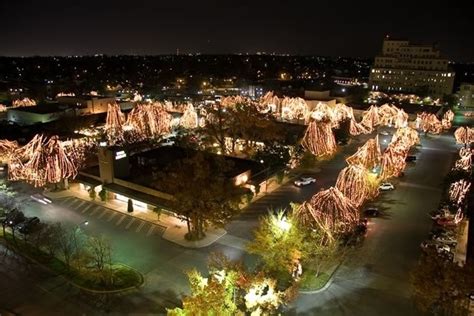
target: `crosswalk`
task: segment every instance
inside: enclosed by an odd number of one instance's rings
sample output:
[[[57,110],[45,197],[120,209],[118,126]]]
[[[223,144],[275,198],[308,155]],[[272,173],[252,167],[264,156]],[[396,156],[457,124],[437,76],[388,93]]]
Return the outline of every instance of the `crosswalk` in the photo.
[[[165,226],[158,225],[127,214],[121,213],[100,205],[74,197],[66,197],[57,200],[55,203],[61,206],[82,214],[90,218],[122,228],[127,231],[143,234],[148,237],[156,235],[161,236],[165,230]]]

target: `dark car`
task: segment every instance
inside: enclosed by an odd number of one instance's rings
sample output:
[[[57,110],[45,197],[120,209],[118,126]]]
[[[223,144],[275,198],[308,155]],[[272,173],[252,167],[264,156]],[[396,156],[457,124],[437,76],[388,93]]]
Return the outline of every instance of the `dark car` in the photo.
[[[412,162],[417,160],[417,157],[414,155],[408,155],[405,160],[407,162]]]
[[[39,218],[37,217],[32,217],[21,223],[17,226],[18,231],[23,234],[27,234],[31,232],[40,222]]]
[[[25,221],[25,216],[22,211],[14,210],[12,212],[8,213],[3,223],[5,225],[11,227],[13,227]]]
[[[376,208],[375,207],[371,207],[364,210],[364,215],[370,217],[378,217],[380,215],[380,211]]]

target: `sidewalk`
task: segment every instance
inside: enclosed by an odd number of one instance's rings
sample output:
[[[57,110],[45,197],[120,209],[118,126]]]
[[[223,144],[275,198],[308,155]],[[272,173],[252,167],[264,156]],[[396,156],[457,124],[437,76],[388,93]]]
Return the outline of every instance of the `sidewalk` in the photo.
[[[185,239],[185,235],[187,232],[187,226],[185,221],[182,221],[175,217],[162,213],[158,219],[158,215],[151,210],[136,209],[131,213],[128,212],[128,207],[127,203],[115,200],[101,201],[99,197],[94,200],[91,199],[88,193],[80,189],[78,183],[72,183],[69,189],[57,192],[44,192],[43,194],[53,200],[66,197],[75,197],[110,209],[128,216],[132,216],[157,225],[165,227],[165,231],[162,237],[164,239],[188,248],[199,248],[206,247],[212,244],[227,233],[223,228],[211,228],[206,231],[206,237],[198,241],[189,241]]]

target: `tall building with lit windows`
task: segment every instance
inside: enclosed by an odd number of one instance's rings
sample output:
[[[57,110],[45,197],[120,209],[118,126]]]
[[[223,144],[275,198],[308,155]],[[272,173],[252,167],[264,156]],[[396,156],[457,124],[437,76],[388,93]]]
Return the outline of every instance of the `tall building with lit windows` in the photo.
[[[445,94],[451,94],[452,92],[455,73],[450,68],[448,64],[448,60],[441,55],[439,50],[436,45],[415,45],[406,40],[393,39],[386,37],[383,42],[382,53],[375,57],[374,64],[369,77],[369,86],[374,91],[381,91],[389,93],[411,93],[435,97],[441,97]]]

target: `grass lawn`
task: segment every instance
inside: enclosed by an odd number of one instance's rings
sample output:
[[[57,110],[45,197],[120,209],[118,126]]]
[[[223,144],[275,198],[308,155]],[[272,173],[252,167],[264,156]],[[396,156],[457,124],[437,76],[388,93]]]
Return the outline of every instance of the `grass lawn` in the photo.
[[[109,269],[110,273],[107,278],[108,282],[104,282],[104,273],[100,273],[93,268],[87,267],[80,269],[68,268],[64,262],[56,257],[51,256],[45,252],[33,246],[17,236],[15,241],[12,234],[8,232],[4,235],[0,228],[0,235],[7,244],[19,253],[41,264],[54,273],[62,276],[77,286],[82,287],[87,290],[98,291],[117,291],[133,287],[137,287],[141,285],[143,281],[143,277],[139,272],[132,268],[121,264],[114,264]]]
[[[307,270],[303,275],[300,282],[300,289],[302,290],[309,291],[313,291],[318,290],[325,286],[329,280],[331,276],[332,275],[325,272],[321,272],[316,278],[316,274],[315,271]]]

